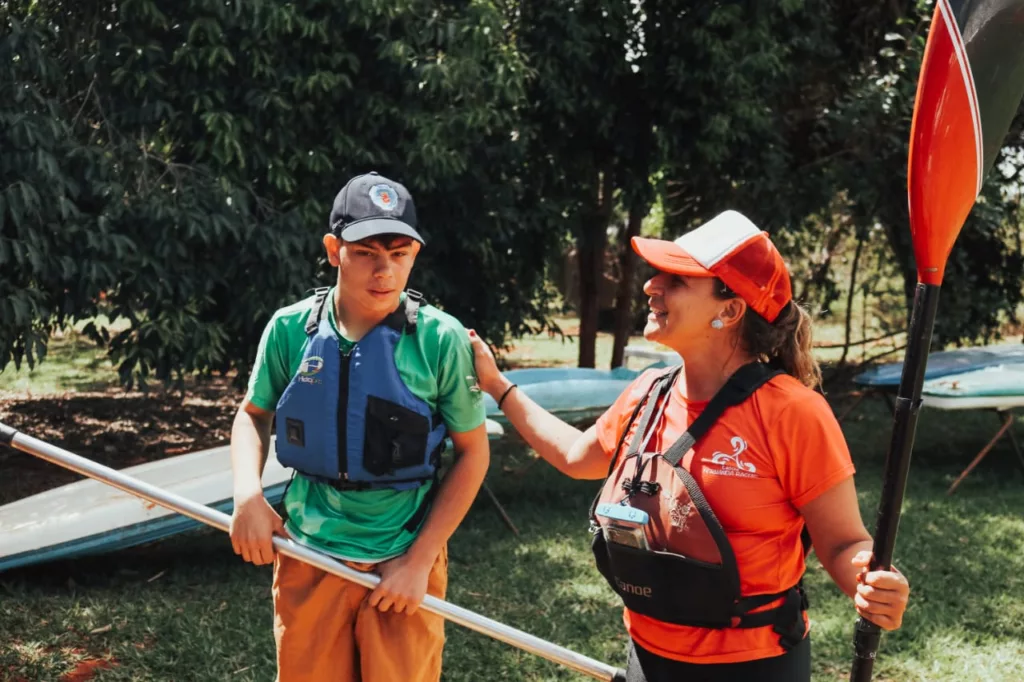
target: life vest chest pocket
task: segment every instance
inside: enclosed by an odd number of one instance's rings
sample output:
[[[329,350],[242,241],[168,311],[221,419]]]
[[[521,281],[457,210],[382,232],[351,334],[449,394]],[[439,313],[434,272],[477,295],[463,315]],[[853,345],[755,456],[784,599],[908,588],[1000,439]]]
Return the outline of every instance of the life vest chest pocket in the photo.
[[[739,594],[735,579],[723,565],[704,562],[675,553],[640,549],[605,540],[603,531],[598,530],[593,539],[592,548],[597,568],[613,590],[622,598],[624,605],[631,610],[667,623],[713,628],[729,627],[733,625],[733,605]]]
[[[286,418],[286,431],[285,438],[287,443],[299,447],[305,447],[304,421],[292,418]]]
[[[369,394],[367,398],[364,443],[364,468],[371,474],[377,476],[390,476],[404,468],[422,466],[426,458],[427,438],[430,431],[430,422],[427,417],[401,405]]]

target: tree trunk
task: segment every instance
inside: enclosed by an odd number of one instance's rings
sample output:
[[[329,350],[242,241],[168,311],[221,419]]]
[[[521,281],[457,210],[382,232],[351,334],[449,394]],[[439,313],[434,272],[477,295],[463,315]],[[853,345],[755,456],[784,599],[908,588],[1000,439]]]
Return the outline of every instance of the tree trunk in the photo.
[[[837,367],[844,367],[851,344],[852,326],[852,309],[854,302],[859,261],[863,248],[866,237],[866,235],[858,231],[857,243],[852,263],[849,287],[847,294],[847,305],[845,319],[844,342],[843,350],[840,358],[837,363]],[[862,339],[866,338],[866,334],[862,334]],[[867,294],[865,291],[865,298]]]
[[[579,299],[580,321],[578,367],[594,368],[596,363],[596,344],[599,310],[599,289],[603,276],[604,262],[607,240],[607,226],[610,219],[613,185],[611,172],[605,171],[597,175],[597,189],[592,205],[593,209],[583,218],[578,239]]]
[[[831,273],[832,262],[842,237],[847,233],[846,218],[840,215],[833,218],[831,225],[827,228],[821,251],[822,259],[818,264],[811,264],[810,271],[799,294],[794,294],[794,299],[801,301],[806,305],[819,304],[827,307],[831,302],[823,299],[822,292]]]
[[[637,262],[638,258],[631,246],[632,238],[639,235],[646,209],[640,202],[635,202],[630,210],[620,263],[620,279],[616,296],[614,339],[610,366],[614,368],[623,365],[624,350],[628,342],[633,323],[634,297],[634,282]]]
[[[903,286],[906,305],[907,327],[909,325],[917,283],[917,274],[914,262],[913,245],[908,231],[895,227],[906,224],[907,216],[882,216],[880,222],[884,225],[886,237],[896,261],[900,266],[900,272],[903,278]]]

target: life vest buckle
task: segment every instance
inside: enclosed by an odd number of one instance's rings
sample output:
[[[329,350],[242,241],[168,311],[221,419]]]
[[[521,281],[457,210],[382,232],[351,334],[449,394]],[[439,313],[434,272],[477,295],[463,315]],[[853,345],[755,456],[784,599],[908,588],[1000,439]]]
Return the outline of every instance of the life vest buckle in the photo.
[[[779,635],[779,642],[783,649],[789,651],[803,640],[806,632],[803,614],[808,605],[807,597],[802,585],[800,583],[789,591],[783,604],[776,611],[776,621],[773,626],[773,631]]]
[[[797,621],[791,623],[788,627],[784,627],[777,624],[773,627],[774,632],[779,635],[779,645],[787,652],[804,640],[805,630],[802,617]]]
[[[657,481],[644,481],[627,477],[622,480],[622,487],[630,497],[637,493],[641,493],[650,496],[656,495],[660,492],[661,486]]]

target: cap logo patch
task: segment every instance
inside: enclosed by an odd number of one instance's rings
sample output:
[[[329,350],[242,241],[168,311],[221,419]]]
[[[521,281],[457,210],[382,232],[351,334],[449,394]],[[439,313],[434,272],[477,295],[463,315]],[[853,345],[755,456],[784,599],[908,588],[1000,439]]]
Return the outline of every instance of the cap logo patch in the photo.
[[[373,204],[386,211],[395,211],[398,207],[398,201],[397,190],[386,184],[378,184],[371,187],[369,191],[370,198]]]

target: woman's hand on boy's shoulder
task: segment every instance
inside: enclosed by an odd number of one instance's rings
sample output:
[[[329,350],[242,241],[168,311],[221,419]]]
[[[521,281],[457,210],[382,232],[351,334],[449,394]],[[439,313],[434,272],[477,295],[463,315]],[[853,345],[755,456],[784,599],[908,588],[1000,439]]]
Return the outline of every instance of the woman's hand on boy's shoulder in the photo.
[[[480,388],[496,399],[505,389],[508,382],[499,369],[493,354],[489,347],[480,336],[476,334],[475,329],[468,330],[470,342],[474,357],[474,364]]]

